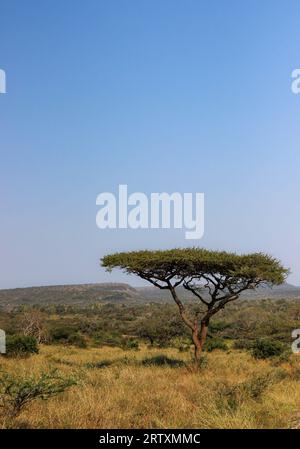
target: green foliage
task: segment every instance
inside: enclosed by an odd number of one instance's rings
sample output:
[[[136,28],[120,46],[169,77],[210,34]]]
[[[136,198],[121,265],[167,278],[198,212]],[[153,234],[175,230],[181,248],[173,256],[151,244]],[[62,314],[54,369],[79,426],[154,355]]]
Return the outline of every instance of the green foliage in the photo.
[[[214,333],[221,332],[231,327],[233,325],[229,323],[224,321],[225,320],[220,320],[218,321],[214,321],[210,322],[210,324],[209,329],[211,333]]]
[[[88,344],[99,346],[113,346],[122,348],[123,335],[137,340],[140,345],[150,342],[149,334],[155,347],[165,346],[179,349],[182,345],[182,349],[190,350],[190,333],[181,322],[175,304],[153,302],[146,304],[125,305],[117,304],[103,305],[98,311],[91,307],[84,308],[74,307],[68,311],[68,315],[47,314],[47,326],[50,334],[56,337],[49,339],[49,344],[54,343],[69,344],[68,339],[78,328],[78,334],[82,336]],[[284,343],[287,349],[292,341],[290,330],[299,327],[300,314],[299,309],[299,300],[295,299],[278,300],[240,299],[239,303],[234,301],[218,313],[218,321],[212,320],[209,327],[209,335],[213,338],[219,338],[225,341],[233,340],[233,349],[240,349],[251,350],[254,341],[253,337],[260,339],[270,339]],[[8,341],[11,335],[17,335],[17,325],[19,313],[15,311],[0,312],[0,328],[6,329]],[[193,306],[191,300],[185,299],[187,314]],[[277,358],[273,357],[272,364],[277,363]],[[160,289],[152,289],[160,293]],[[58,328],[60,333],[56,334]]]
[[[216,405],[221,411],[224,410],[236,411],[242,401],[241,392],[239,385],[232,385],[225,381],[217,384],[216,387]]]
[[[51,329],[50,335],[51,339],[54,343],[59,342],[65,343],[73,332],[73,329],[71,329],[66,326],[62,326],[58,327]]]
[[[0,406],[9,418],[16,418],[22,410],[33,401],[37,399],[47,400],[51,397],[61,393],[78,382],[72,377],[63,377],[55,370],[51,371],[42,373],[39,377],[32,376],[22,377],[15,376],[4,372],[0,373]]]
[[[176,367],[180,367],[185,366],[185,364],[182,360],[170,358],[164,355],[157,355],[157,356],[146,358],[142,361],[142,365],[147,366],[163,366]]]
[[[55,328],[51,330],[50,334],[52,342],[57,343],[68,344],[76,346],[80,348],[86,348],[87,346],[85,338],[79,333],[75,331],[73,327],[67,326],[61,326],[59,327],[55,327]]]
[[[128,350],[138,350],[139,348],[139,343],[136,339],[130,338],[126,338],[128,339],[124,339],[123,345],[123,349]]]
[[[268,255],[261,253],[256,253],[245,255],[240,255],[223,251],[213,251],[201,248],[185,248],[181,249],[150,251],[141,251],[117,253],[103,257],[101,261],[103,266],[109,270],[117,267],[122,269],[126,272],[136,274],[147,279],[151,276],[159,280],[163,280],[170,276],[174,278],[199,277],[206,273],[216,273],[219,275],[229,276],[237,281],[243,279],[250,279],[256,282],[268,282],[274,284],[281,284],[284,280],[289,271],[284,268],[278,260]]]
[[[261,374],[255,375],[243,382],[236,384],[231,384],[226,381],[217,384],[216,388],[217,394],[217,405],[220,410],[225,409],[235,411],[242,405],[244,401],[251,399],[258,402],[261,400],[263,395],[270,386],[282,378],[282,373],[274,372],[268,372]]]
[[[243,350],[244,349],[248,350],[252,349],[253,345],[253,341],[252,340],[244,339],[237,339],[233,344],[233,348],[235,349],[239,349]]]
[[[97,368],[95,369],[100,369],[105,368],[112,365],[113,363],[113,361],[109,360],[100,360],[102,361],[93,362],[89,362],[85,364],[86,368],[92,369]]]
[[[149,317],[149,315],[141,320],[136,331],[138,336],[149,341],[151,345],[156,345],[160,347],[166,347],[172,344],[173,340],[177,337],[183,337],[186,333],[186,329],[180,318],[174,309],[167,308],[158,310],[154,310]]]
[[[67,343],[75,346],[79,348],[86,348],[87,346],[86,340],[85,339],[81,334],[77,333],[72,333],[74,334],[70,334],[67,340]]]
[[[118,347],[122,348],[123,344],[123,339],[121,334],[115,331],[111,332],[105,331],[107,332],[103,331],[102,332],[98,332],[95,334],[93,339],[96,345],[105,346]]]
[[[17,335],[10,335],[12,336],[7,336],[6,341],[6,355],[12,357],[26,357],[32,354],[38,353],[38,346],[36,338],[31,336]]]
[[[267,373],[265,374],[253,376],[250,380],[243,383],[242,385],[244,390],[249,397],[255,400],[260,400],[263,394],[270,385],[274,383],[275,379],[274,375],[271,373]]]
[[[262,284],[279,284],[283,283],[288,272],[278,260],[266,254],[258,253],[243,255],[221,251],[212,251],[201,248],[186,248],[169,250],[124,252],[108,255],[102,258],[102,266],[109,271],[115,268],[120,268],[127,273],[136,275],[162,290],[168,290],[178,307],[181,319],[192,332],[194,336],[193,340],[196,346],[195,338],[200,345],[200,337],[197,337],[199,320],[202,326],[207,328],[212,317],[223,309],[230,302],[237,300],[242,292],[251,289],[255,289]],[[181,285],[186,290],[193,294],[197,301],[197,307],[193,309],[192,317],[187,312],[176,290]],[[224,350],[224,345],[216,342],[208,344],[208,351],[218,347]],[[150,333],[147,332],[152,345],[154,339]]]
[[[202,368],[206,368],[208,364],[208,359],[206,355],[202,355],[200,358],[199,363],[199,367]]]
[[[208,351],[206,352],[211,352],[216,349],[223,350],[227,350],[228,348],[228,347],[224,340],[214,337],[216,338],[211,338],[207,339],[205,344],[204,346],[204,350]]]
[[[252,354],[254,358],[261,359],[265,359],[281,355],[285,350],[285,346],[281,343],[273,340],[265,339],[258,339],[253,343],[252,350]]]
[[[280,367],[282,364],[290,362],[290,357],[292,353],[291,350],[284,350],[281,354],[277,356],[272,359],[272,366]]]

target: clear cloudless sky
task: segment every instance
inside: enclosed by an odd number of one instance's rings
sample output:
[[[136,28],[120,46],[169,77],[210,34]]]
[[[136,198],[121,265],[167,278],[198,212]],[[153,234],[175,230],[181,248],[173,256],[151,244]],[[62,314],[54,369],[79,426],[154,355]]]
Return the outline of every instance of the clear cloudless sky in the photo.
[[[1,208],[0,231],[0,288],[69,283],[125,281],[137,286],[139,281],[117,272],[110,274],[99,268],[99,257],[114,251],[194,245],[240,252],[265,251],[279,258],[293,271],[288,281],[300,286],[300,211],[299,202],[300,180],[300,96],[291,93],[291,72],[300,66],[299,26],[300,16],[300,1],[253,0],[249,1],[167,0],[88,0],[0,1],[0,66],[7,74],[7,94],[0,94],[0,186]],[[96,226],[96,197],[101,191],[116,192],[119,184],[128,184],[129,192],[205,192],[205,235],[200,241],[185,240],[183,230],[99,230]]]

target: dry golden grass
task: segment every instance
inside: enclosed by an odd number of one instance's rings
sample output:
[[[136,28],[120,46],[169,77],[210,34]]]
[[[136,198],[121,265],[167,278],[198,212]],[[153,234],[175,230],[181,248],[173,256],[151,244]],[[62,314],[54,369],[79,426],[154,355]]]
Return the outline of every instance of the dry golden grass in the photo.
[[[274,366],[269,362],[253,360],[248,353],[235,351],[223,352],[215,351],[207,355],[207,366],[197,373],[193,372],[186,366],[181,367],[159,366],[144,366],[140,363],[145,358],[163,354],[171,358],[180,359],[188,363],[191,355],[172,349],[149,349],[145,347],[138,351],[125,351],[116,348],[80,349],[58,346],[42,346],[39,354],[26,359],[0,359],[0,369],[19,375],[36,374],[57,367],[62,373],[75,375],[80,379],[80,383],[61,395],[45,401],[37,400],[22,412],[12,425],[16,427],[41,428],[276,428],[297,427],[299,419],[300,401],[300,357],[291,356],[291,361],[278,367]],[[256,386],[269,375],[271,380],[260,397],[255,397]],[[107,367],[93,368],[85,365],[109,360],[115,362]]]

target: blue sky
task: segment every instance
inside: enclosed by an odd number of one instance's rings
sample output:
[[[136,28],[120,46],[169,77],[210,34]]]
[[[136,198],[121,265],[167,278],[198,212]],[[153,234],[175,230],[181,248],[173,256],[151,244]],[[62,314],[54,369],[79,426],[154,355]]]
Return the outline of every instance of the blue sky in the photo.
[[[266,1],[107,1],[10,1],[1,1],[0,30],[0,66],[7,74],[7,94],[0,96],[0,170],[1,206],[0,239],[1,255],[0,288],[67,283],[125,281],[137,286],[138,280],[117,273],[109,274],[99,268],[99,257],[113,251],[195,245],[240,252],[265,251],[281,259],[293,271],[289,281],[300,286],[299,189],[300,150],[299,146],[300,96],[291,92],[291,71],[300,66],[299,26],[300,2]],[[199,242],[185,240],[182,230],[99,230],[96,226],[96,196],[103,191],[116,192],[119,184],[128,184],[129,192],[205,192],[205,235]]]

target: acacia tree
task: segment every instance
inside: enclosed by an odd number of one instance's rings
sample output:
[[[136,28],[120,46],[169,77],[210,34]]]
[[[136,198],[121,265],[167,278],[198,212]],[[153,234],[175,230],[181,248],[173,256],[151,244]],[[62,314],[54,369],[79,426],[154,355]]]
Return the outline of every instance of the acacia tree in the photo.
[[[198,248],[187,248],[158,251],[142,251],[117,253],[103,257],[101,261],[103,267],[110,271],[114,268],[119,268],[129,274],[134,274],[147,281],[159,288],[169,290],[177,306],[181,317],[186,326],[190,329],[195,351],[195,363],[198,364],[207,335],[210,319],[230,302],[237,300],[242,292],[249,289],[254,289],[262,285],[277,285],[283,283],[288,272],[277,259],[262,253],[257,253],[245,255],[218,251],[214,251]],[[187,308],[179,297],[177,289],[180,285],[193,294],[197,304],[193,312]]]

